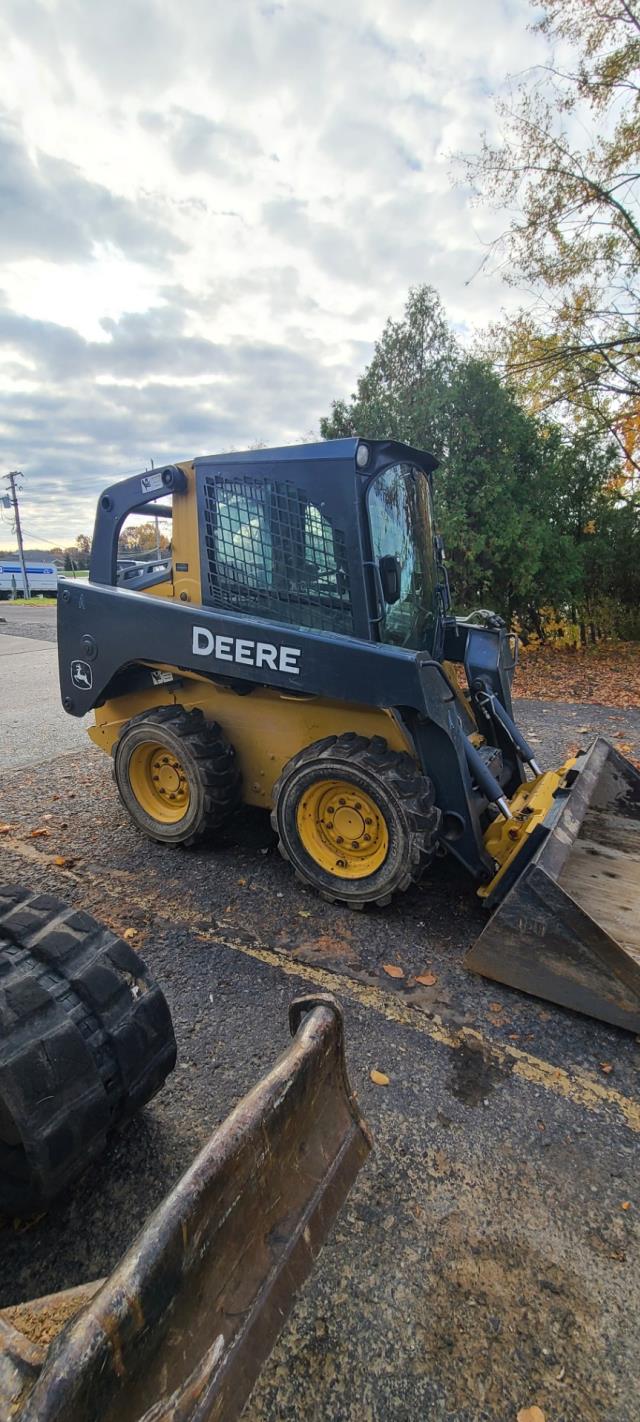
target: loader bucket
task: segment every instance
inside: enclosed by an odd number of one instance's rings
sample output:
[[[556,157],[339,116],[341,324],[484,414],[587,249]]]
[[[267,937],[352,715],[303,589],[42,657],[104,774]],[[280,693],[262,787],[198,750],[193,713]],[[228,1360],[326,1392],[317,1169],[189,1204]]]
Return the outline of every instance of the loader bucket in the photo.
[[[150,1218],[123,1259],[39,1361],[37,1348],[0,1321],[0,1413],[2,1382],[13,1391],[10,1416],[20,1422],[170,1422],[231,1422],[237,1418],[288,1314],[295,1292],[306,1276],[370,1148],[370,1136],[358,1110],[346,1076],[340,1008],[330,996],[294,1002],[290,1013],[294,1040],[283,1057],[222,1124],[169,1195]]]
[[[475,972],[537,996],[635,1032],[640,1032],[640,773],[601,737],[576,762],[572,783],[558,792],[531,856],[482,933],[466,954],[465,965]]]

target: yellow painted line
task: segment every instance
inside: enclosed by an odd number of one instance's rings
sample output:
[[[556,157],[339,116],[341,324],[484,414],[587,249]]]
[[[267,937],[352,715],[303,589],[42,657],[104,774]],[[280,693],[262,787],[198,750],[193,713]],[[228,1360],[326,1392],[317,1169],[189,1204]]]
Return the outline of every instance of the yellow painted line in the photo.
[[[595,1113],[611,1107],[632,1131],[640,1134],[640,1102],[627,1097],[577,1066],[570,1072],[511,1044],[499,1044],[488,1040],[479,1030],[465,1027],[452,1029],[414,1007],[372,985],[317,967],[287,959],[267,947],[253,946],[217,935],[199,932],[197,938],[240,952],[246,956],[338,996],[354,998],[362,1006],[384,1016],[388,1020],[420,1032],[438,1044],[456,1050],[466,1043],[479,1044],[495,1064],[510,1067],[513,1075]]]

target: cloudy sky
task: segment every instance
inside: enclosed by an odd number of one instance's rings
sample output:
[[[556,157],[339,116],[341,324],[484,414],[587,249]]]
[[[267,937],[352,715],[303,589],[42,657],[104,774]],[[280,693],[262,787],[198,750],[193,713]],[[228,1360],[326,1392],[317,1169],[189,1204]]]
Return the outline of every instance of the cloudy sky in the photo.
[[[0,328],[2,465],[25,471],[24,520],[28,543],[66,542],[91,529],[96,495],[104,485],[149,464],[256,443],[289,443],[315,433],[333,398],[349,394],[388,315],[400,315],[409,285],[430,281],[463,334],[486,322],[510,296],[496,275],[468,284],[498,219],[473,207],[465,189],[452,183],[451,152],[476,148],[482,128],[494,126],[492,94],[542,54],[542,43],[526,31],[532,12],[526,0],[232,0],[1,0],[0,13],[2,115],[0,125]],[[0,547],[9,545],[7,522],[0,523]]]

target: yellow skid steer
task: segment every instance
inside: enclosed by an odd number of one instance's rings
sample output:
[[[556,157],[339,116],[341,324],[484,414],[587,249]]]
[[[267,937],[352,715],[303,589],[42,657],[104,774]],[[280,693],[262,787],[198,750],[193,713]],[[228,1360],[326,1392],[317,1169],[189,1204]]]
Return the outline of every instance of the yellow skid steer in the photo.
[[[61,698],[66,711],[78,717],[95,710],[92,740],[112,755],[118,792],[138,828],[161,843],[188,846],[210,837],[242,802],[269,809],[281,852],[301,879],[326,898],[356,908],[380,906],[438,867],[437,853],[446,851],[465,868],[492,917],[465,960],[470,969],[637,1032],[640,1026],[640,775],[602,740],[583,757],[543,771],[514,718],[510,691],[517,644],[499,617],[485,614],[482,625],[452,615],[442,543],[434,529],[432,505],[433,456],[396,441],[345,440],[204,457],[129,478],[109,487],[99,499],[88,583],[62,582],[58,605]],[[156,562],[118,564],[118,538],[130,514],[172,518],[171,556]]]

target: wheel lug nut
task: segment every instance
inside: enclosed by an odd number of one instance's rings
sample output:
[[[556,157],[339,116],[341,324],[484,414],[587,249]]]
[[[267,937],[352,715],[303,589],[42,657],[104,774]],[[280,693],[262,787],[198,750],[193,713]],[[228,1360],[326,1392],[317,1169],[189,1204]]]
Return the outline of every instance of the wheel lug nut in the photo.
[[[339,800],[339,804],[342,806],[343,806],[347,803],[346,802],[344,798],[342,798]]]
[[[354,806],[355,811],[360,811],[362,805],[358,802],[356,802]]]
[[[325,827],[329,830],[333,829],[333,822],[327,822]]]
[[[371,825],[372,823],[373,822],[371,817],[365,819],[365,823],[368,825]]]
[[[353,841],[351,846],[355,849],[358,849],[360,846],[359,841]]]
[[[368,834],[366,834],[364,835],[364,839],[366,842],[370,842],[371,838],[372,837]]]
[[[327,811],[330,815],[334,814],[334,807],[332,806],[328,807]]]
[[[337,837],[337,841],[340,845],[341,844],[345,841],[343,841],[343,837],[339,836]]]

